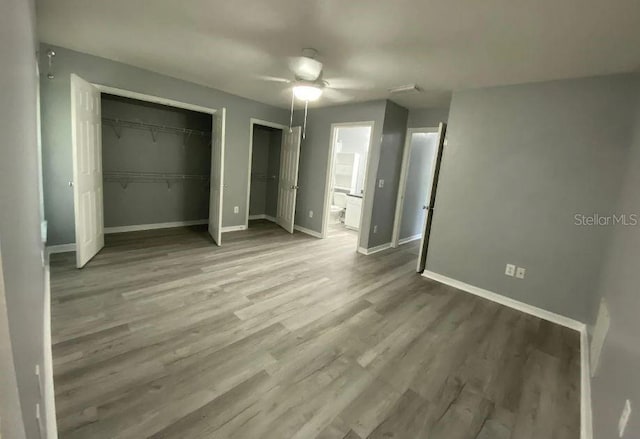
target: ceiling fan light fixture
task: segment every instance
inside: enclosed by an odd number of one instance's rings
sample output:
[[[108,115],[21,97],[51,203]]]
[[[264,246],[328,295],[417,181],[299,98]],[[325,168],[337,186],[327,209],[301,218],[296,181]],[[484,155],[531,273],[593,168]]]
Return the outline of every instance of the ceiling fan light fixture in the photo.
[[[316,101],[322,94],[322,88],[318,86],[314,85],[306,85],[297,85],[293,87],[293,93],[295,97],[303,101],[308,102]]]

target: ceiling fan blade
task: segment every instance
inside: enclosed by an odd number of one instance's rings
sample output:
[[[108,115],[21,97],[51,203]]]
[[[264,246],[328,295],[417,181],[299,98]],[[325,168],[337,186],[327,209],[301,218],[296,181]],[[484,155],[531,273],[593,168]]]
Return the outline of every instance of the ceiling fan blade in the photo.
[[[325,98],[330,101],[337,103],[348,102],[354,98],[348,94],[342,91],[330,88],[323,88],[323,94],[321,99]]]
[[[329,79],[325,79],[329,87],[334,89],[349,90],[370,90],[375,88],[374,84],[366,80],[360,79],[338,78],[331,78]]]
[[[289,83],[293,82],[289,79],[284,78],[280,77],[261,75],[256,77],[258,78],[257,79],[264,81],[272,82],[285,83]]]
[[[322,72],[323,63],[315,59],[302,56],[300,57],[290,57],[288,64],[290,69],[296,77],[308,81],[314,81],[319,78]]]

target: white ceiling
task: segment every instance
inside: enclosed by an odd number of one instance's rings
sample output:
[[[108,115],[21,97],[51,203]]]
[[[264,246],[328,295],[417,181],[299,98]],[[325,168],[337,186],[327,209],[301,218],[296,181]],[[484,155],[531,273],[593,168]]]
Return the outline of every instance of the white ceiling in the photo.
[[[287,56],[298,56],[303,47],[315,47],[324,66],[324,78],[334,85],[356,86],[357,90],[341,90],[342,97],[328,92],[317,105],[391,97],[401,105],[411,108],[447,106],[451,90],[631,71],[640,67],[640,1],[634,0],[212,0],[38,0],[38,27],[42,41],[115,60],[209,86],[252,99],[286,108],[290,102],[286,84],[259,79],[265,76],[292,78],[287,66]],[[414,82],[424,89],[424,93],[409,95],[389,95],[388,88]]]

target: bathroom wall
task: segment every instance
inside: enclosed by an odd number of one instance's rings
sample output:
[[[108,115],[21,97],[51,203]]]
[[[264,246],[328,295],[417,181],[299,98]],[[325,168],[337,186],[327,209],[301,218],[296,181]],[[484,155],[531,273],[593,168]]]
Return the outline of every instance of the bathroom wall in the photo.
[[[180,133],[155,133],[155,141],[148,129],[119,128],[120,138],[111,126],[104,124],[102,130],[103,172],[140,172],[177,174],[210,175],[211,161],[211,136],[201,136],[194,134],[187,137]],[[169,186],[164,181],[148,182],[130,182],[125,187],[119,182],[106,180],[104,184],[104,227],[111,227],[207,219],[209,211],[209,181],[188,180],[179,182],[175,181]],[[210,115],[141,101],[102,94],[102,117],[149,123],[159,125],[194,129],[211,133],[212,119]]]
[[[278,179],[280,167],[280,158],[282,135],[282,130],[262,126],[254,124],[253,133],[252,166],[251,173],[250,200],[250,206],[249,213],[250,217],[257,215],[266,215],[275,218],[277,211],[278,189]]]
[[[370,127],[344,127],[338,129],[337,139],[340,143],[341,147],[340,152],[351,153],[355,153],[359,155],[358,173],[355,190],[353,192],[357,194],[362,194],[364,190],[364,182],[366,174],[366,165],[371,132]]]

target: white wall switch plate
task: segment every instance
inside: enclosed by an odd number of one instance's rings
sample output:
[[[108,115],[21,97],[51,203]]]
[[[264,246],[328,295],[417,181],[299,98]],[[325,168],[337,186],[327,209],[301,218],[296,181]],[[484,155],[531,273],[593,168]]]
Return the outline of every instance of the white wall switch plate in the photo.
[[[516,268],[515,277],[520,279],[524,279],[526,273],[526,269],[522,267],[518,267]]]
[[[373,227],[373,232],[374,234],[377,233],[377,227],[379,226],[375,225]]]
[[[619,437],[622,438],[623,436],[632,411],[631,404],[630,400],[627,399],[619,421],[618,426]]]
[[[378,185],[379,188],[383,188],[384,186],[384,179],[380,179]]]
[[[309,217],[312,218],[313,216],[313,212],[311,209],[309,212]]]
[[[239,206],[234,206],[234,212],[235,214],[239,213]]]
[[[513,276],[515,275],[516,266],[512,264],[506,264],[505,275],[514,277]]]

